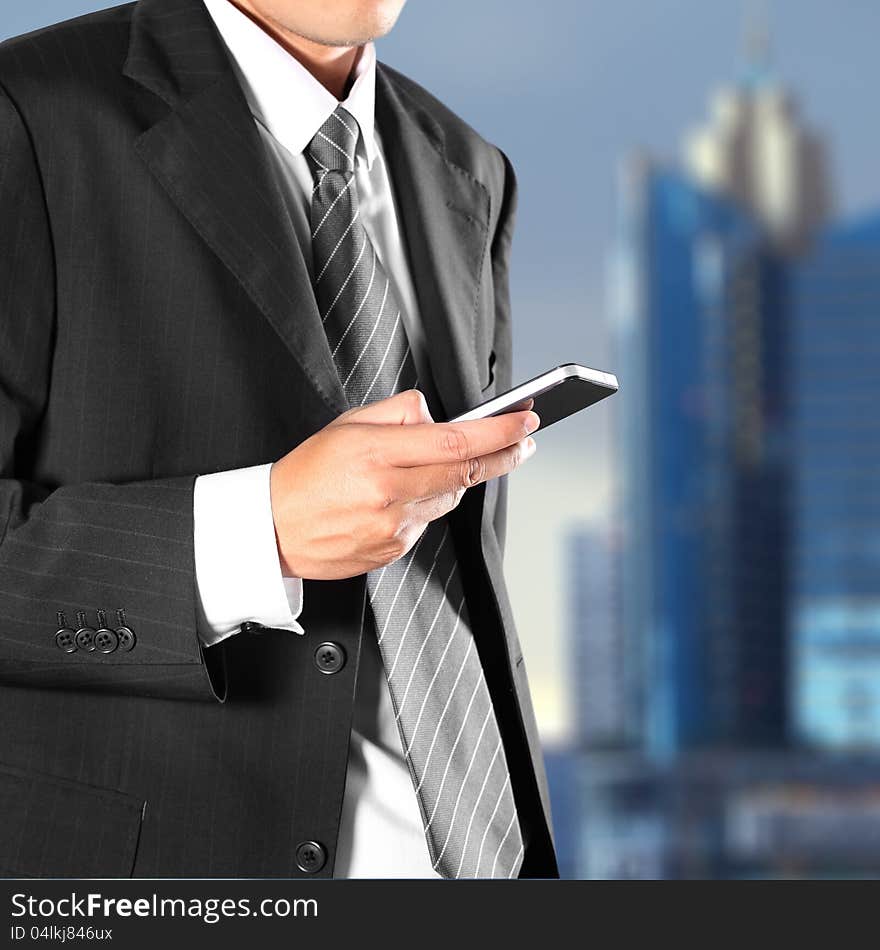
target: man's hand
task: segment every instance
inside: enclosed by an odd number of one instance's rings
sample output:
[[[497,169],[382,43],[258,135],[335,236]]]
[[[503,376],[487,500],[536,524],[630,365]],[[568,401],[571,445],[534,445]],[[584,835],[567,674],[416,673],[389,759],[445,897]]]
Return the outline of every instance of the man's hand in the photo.
[[[535,441],[528,436],[540,424],[535,412],[523,411],[460,423],[433,423],[421,392],[409,390],[373,404],[348,410],[271,466],[271,499],[278,550],[284,575],[323,580],[346,578],[379,568],[400,558],[412,547],[428,523],[455,508],[467,488],[512,471],[535,451]]]

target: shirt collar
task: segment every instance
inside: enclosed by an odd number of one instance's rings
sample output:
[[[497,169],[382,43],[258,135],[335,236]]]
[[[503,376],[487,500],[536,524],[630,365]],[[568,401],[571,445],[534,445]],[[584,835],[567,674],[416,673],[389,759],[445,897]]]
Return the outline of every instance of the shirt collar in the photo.
[[[376,58],[373,42],[365,44],[354,72],[354,81],[346,99],[340,103],[311,73],[266,32],[227,0],[204,0],[205,5],[224,41],[237,68],[238,76],[252,113],[289,152],[300,155],[338,105],[342,104],[358,121],[367,167],[371,167],[377,152],[374,123]]]

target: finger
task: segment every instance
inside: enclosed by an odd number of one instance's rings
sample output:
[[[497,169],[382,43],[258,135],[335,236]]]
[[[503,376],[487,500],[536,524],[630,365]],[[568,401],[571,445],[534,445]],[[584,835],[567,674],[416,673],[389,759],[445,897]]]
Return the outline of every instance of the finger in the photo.
[[[461,462],[490,454],[518,442],[537,428],[540,420],[534,411],[521,411],[483,419],[457,423],[434,423],[408,426],[404,429],[384,428],[376,440],[375,451],[389,464],[400,467],[422,466],[439,463]]]
[[[411,503],[406,509],[412,512],[412,518],[428,523],[444,516],[456,508],[465,493],[464,489],[457,492],[435,496],[435,497]]]
[[[522,411],[532,409],[534,406],[534,397],[528,397],[509,407],[505,412]]]
[[[408,425],[433,422],[424,395],[417,389],[406,390],[388,398],[351,409],[335,419],[331,425],[356,422],[361,423],[396,425]]]
[[[529,458],[535,452],[535,440],[529,437],[488,455],[453,463],[438,463],[426,466],[396,469],[392,494],[399,502],[419,503],[438,498],[451,496],[489,480],[510,473]]]

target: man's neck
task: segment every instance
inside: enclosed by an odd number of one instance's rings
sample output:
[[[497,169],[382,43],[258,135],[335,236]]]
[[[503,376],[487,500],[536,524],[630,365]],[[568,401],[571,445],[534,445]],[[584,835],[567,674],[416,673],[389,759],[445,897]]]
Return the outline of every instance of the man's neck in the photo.
[[[363,50],[363,46],[345,47],[323,45],[291,32],[277,22],[266,18],[253,9],[248,0],[229,0],[235,6],[275,40],[306,69],[333,95],[340,101],[346,99],[351,83],[351,77]]]

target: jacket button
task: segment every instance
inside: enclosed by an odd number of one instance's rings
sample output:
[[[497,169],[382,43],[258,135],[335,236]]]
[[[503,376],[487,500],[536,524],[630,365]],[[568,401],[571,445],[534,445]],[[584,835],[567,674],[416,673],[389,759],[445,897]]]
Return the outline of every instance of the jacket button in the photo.
[[[136,643],[136,637],[133,630],[126,623],[124,608],[117,608],[116,613],[117,621],[119,625],[115,631],[118,641],[119,648],[124,652],[130,652],[134,647]]]
[[[94,638],[95,630],[86,623],[86,612],[81,610],[77,612],[77,618],[78,628],[75,635],[75,642],[78,649],[85,652],[93,652],[95,648]]]
[[[339,671],[344,665],[346,661],[346,653],[342,646],[336,643],[327,641],[320,644],[317,648],[314,655],[315,665],[320,672],[327,674],[333,674]]]
[[[94,639],[96,648],[100,653],[107,654],[114,652],[119,644],[119,639],[114,631],[108,628],[104,628],[96,631]]]
[[[129,652],[134,648],[136,641],[136,637],[133,631],[128,626],[121,626],[115,630],[118,642],[119,649],[124,652]]]
[[[90,627],[81,627],[76,632],[76,642],[77,648],[81,650],[85,653],[93,653],[95,649],[95,631]]]
[[[93,652],[95,649],[95,639],[94,641],[95,630],[90,627],[81,627],[76,631],[75,638],[75,642],[78,649],[87,652]]]
[[[98,651],[105,654],[112,653],[118,647],[118,638],[115,632],[107,627],[106,616],[106,611],[98,609],[97,613],[99,628],[95,634],[95,644]]]
[[[319,843],[315,841],[304,841],[298,845],[295,854],[297,866],[304,872],[311,874],[320,871],[324,866],[326,862],[327,856],[325,848]]]
[[[69,654],[75,652],[77,649],[74,630],[70,628],[63,628],[58,630],[55,636],[55,642],[57,647],[64,652]]]

